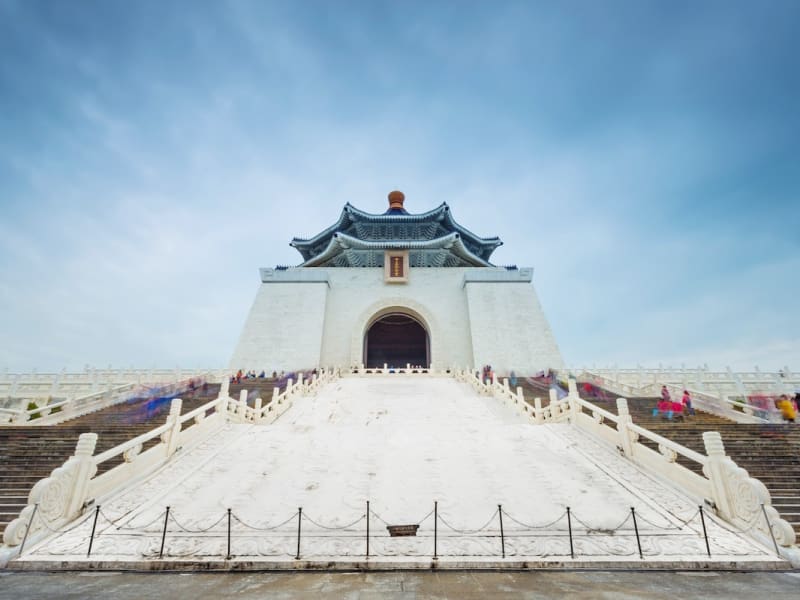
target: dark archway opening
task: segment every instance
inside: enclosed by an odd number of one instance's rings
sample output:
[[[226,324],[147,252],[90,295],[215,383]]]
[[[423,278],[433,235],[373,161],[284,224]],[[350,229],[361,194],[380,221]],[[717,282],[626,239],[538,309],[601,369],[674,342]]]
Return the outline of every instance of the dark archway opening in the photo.
[[[365,337],[365,368],[382,368],[386,363],[389,367],[398,368],[405,368],[407,364],[427,368],[429,364],[429,343],[427,331],[417,320],[407,314],[393,313],[382,317],[371,325]]]

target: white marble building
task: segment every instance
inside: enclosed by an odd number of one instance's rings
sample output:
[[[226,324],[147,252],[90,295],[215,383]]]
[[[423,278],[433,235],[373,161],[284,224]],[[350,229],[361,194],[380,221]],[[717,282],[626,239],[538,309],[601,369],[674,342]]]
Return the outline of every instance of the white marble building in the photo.
[[[488,262],[491,252],[502,243],[498,238],[480,238],[455,222],[446,203],[423,214],[409,214],[403,207],[403,193],[391,192],[389,211],[379,215],[364,213],[347,203],[336,223],[310,240],[294,239],[291,244],[301,253],[305,262],[294,268],[261,269],[261,285],[230,363],[232,369],[289,371],[317,366],[397,366],[478,367],[490,363],[497,373],[531,374],[549,368],[563,368],[561,356],[532,284],[533,269],[497,267]]]

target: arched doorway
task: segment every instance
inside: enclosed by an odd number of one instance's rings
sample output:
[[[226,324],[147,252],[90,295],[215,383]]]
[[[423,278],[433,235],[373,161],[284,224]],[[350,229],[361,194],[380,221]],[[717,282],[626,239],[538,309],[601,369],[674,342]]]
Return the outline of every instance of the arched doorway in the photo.
[[[427,330],[418,320],[410,315],[399,312],[394,312],[383,315],[374,321],[365,334],[364,343],[364,363],[367,368],[382,368],[386,363],[389,367],[404,368],[407,364],[428,368],[430,359],[429,339]]]

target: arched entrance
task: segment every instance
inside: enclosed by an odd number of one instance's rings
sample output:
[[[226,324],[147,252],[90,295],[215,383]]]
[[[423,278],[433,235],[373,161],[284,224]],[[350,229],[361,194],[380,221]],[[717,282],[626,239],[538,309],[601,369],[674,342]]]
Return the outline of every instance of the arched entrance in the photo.
[[[430,349],[428,332],[421,322],[411,315],[400,312],[393,312],[383,315],[374,321],[367,330],[364,339],[364,363],[367,368],[382,368],[386,363],[389,367],[404,368],[407,364],[428,368],[430,360]]]

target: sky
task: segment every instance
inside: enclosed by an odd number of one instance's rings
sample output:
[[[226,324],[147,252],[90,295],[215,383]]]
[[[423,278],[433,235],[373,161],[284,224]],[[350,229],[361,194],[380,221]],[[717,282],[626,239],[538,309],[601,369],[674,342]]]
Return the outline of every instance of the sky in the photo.
[[[374,214],[386,210],[388,191],[401,189],[409,212],[423,212],[447,201],[457,221],[479,235],[503,239],[492,262],[533,267],[535,287],[567,365],[668,366],[800,370],[800,60],[800,3],[793,1],[479,1],[357,2],[0,0],[0,367],[15,372],[108,367],[219,367],[227,365],[260,282],[257,268],[298,264],[302,257],[288,244],[292,237],[310,237],[334,222],[346,201]]]

